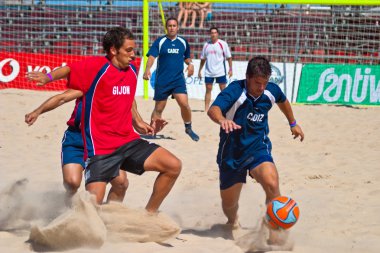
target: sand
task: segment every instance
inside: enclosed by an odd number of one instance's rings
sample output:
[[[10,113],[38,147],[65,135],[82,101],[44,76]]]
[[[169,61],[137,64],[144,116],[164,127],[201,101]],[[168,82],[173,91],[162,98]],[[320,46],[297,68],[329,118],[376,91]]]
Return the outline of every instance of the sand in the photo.
[[[277,107],[273,108],[269,116],[274,158],[279,171],[282,195],[290,196],[298,202],[300,209],[300,218],[297,224],[290,229],[289,240],[294,243],[293,252],[380,252],[380,142],[380,108],[353,108],[341,106],[313,105],[293,105],[297,120],[304,130],[306,137],[303,143],[292,139],[286,120]],[[98,244],[76,245],[66,248],[59,248],[59,239],[53,246],[68,252],[176,252],[180,253],[195,252],[209,253],[223,252],[234,253],[248,250],[249,243],[263,234],[260,227],[264,208],[264,194],[259,184],[249,179],[242,192],[239,215],[243,229],[235,236],[224,224],[226,220],[221,210],[218,183],[218,173],[215,161],[218,143],[218,126],[209,119],[203,110],[203,101],[191,100],[190,104],[193,111],[193,127],[202,139],[196,143],[185,135],[177,104],[172,99],[163,113],[170,124],[152,141],[168,149],[182,160],[183,170],[176,184],[160,209],[162,218],[152,217],[152,231],[162,231],[170,223],[174,228],[177,224],[182,230],[180,234],[169,234],[170,239],[157,243],[158,238],[140,236],[146,235],[147,227],[139,226],[140,230],[133,234],[127,225],[137,226],[135,217],[143,215],[143,209],[151,193],[152,185],[157,174],[152,172],[139,176],[129,174],[130,185],[122,206],[102,207],[109,216],[103,214],[95,207],[87,206],[101,218],[97,223],[92,221],[85,227],[96,226],[93,238],[98,238]],[[58,93],[10,89],[0,90],[0,252],[31,252],[31,243],[26,242],[29,238],[32,226],[39,228],[43,231],[73,211],[65,206],[60,165],[60,144],[65,125],[74,105],[70,103],[41,116],[33,126],[29,127],[24,123],[24,115],[49,97]],[[153,101],[137,98],[139,112],[147,120],[153,108]],[[124,226],[112,229],[115,220],[109,218],[115,210],[119,218],[124,221]],[[104,236],[104,227],[100,224],[113,231]],[[240,240],[232,240],[239,235]],[[133,216],[121,215],[129,213]]]

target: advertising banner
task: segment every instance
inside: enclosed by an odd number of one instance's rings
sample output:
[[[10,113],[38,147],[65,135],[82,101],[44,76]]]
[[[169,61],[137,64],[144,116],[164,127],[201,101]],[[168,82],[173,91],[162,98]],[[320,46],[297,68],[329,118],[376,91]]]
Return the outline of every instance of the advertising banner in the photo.
[[[380,105],[380,66],[360,65],[337,65],[329,64],[325,65],[315,64],[308,64],[303,67],[300,84],[298,92],[297,102],[313,104],[335,104],[358,105]]]
[[[84,58],[84,56],[41,54],[28,53],[6,52],[0,52],[0,88],[18,88],[22,89],[45,90],[66,90],[66,81],[62,80],[47,84],[41,87],[36,85],[32,82],[28,82],[25,76],[26,73],[32,71],[38,71],[47,73],[58,67],[65,66],[69,62],[79,61]]]
[[[277,83],[287,96],[289,100],[294,102],[296,97],[292,97],[293,89],[295,95],[298,88],[302,66],[301,64],[281,63],[271,63],[272,67],[272,74],[270,81]],[[194,74],[187,78],[187,65],[184,65],[184,73],[186,81],[188,96],[192,99],[204,99],[205,94],[204,67],[202,71],[202,78],[199,80],[198,73],[200,60],[193,60],[194,68]],[[245,79],[245,75],[248,62],[246,61],[233,61],[233,76],[226,81],[228,81],[227,85],[233,81],[238,80]],[[157,59],[151,69],[151,77],[149,81],[148,90],[149,98],[154,96],[156,65]],[[143,96],[144,92],[143,85],[143,70],[139,71],[138,84],[136,95],[138,96]],[[214,100],[220,91],[218,84],[214,83],[211,95]],[[228,70],[228,66],[226,66],[227,72]],[[295,72],[296,76],[293,76]]]
[[[46,73],[53,71],[56,68],[64,66],[69,63],[82,60],[89,56],[69,55],[63,55],[26,53],[10,52],[0,52],[0,89],[7,88],[32,89],[33,90],[66,90],[66,80],[61,80],[50,83],[43,86],[37,86],[32,82],[28,82],[25,76],[26,73],[32,71],[38,71]],[[136,58],[135,63],[138,72],[140,64],[140,58]]]

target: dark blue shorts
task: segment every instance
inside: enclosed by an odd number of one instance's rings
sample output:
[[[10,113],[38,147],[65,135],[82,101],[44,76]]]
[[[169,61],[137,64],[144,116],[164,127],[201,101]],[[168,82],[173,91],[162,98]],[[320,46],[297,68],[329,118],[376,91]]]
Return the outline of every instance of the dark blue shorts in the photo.
[[[61,162],[62,167],[66,164],[72,163],[79,164],[83,167],[83,170],[85,168],[84,155],[84,148],[83,141],[81,133],[79,129],[68,128],[65,132],[62,141]]]
[[[237,183],[246,183],[246,180],[247,172],[253,169],[259,165],[264,162],[270,162],[274,163],[273,159],[271,155],[264,155],[258,157],[252,161],[249,165],[244,168],[240,169],[236,169],[236,170],[224,168],[219,167],[219,171],[220,187],[221,190],[224,190],[232,186]]]
[[[86,185],[93,182],[109,182],[115,177],[119,175],[119,169],[123,170],[139,175],[143,174],[145,172],[144,167],[144,163],[148,158],[159,146],[155,144],[142,139],[136,139],[120,147],[112,153],[107,155],[96,155],[92,157],[87,159],[87,162],[85,172],[85,181]]]
[[[225,84],[227,83],[227,79],[225,74],[224,76],[216,77],[205,77],[205,83],[208,84],[213,84],[214,82],[214,81],[219,84]]]
[[[155,87],[154,98],[155,101],[160,101],[167,100],[167,98],[173,94],[187,94],[187,88],[185,83],[182,84],[172,85],[158,85]]]

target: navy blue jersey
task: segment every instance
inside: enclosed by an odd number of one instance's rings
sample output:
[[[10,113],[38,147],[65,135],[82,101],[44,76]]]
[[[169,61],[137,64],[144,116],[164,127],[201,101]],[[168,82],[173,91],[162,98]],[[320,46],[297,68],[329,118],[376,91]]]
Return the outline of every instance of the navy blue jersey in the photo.
[[[268,119],[268,113],[274,104],[286,101],[286,97],[279,87],[279,86],[273,83],[269,82],[261,97],[255,98],[248,94],[246,88],[246,79],[233,82],[219,94],[213,104],[213,106],[218,106],[221,110],[223,114],[227,119],[232,120],[237,124],[241,126],[241,130],[236,130],[227,134],[221,128],[220,135],[220,140],[217,158],[217,163],[221,168],[238,169],[252,169],[250,168],[245,168],[257,158],[264,155],[271,155],[271,143],[268,137],[269,132]]]
[[[156,76],[156,80],[155,85],[158,86],[174,84],[185,84],[185,79],[183,71],[184,69],[184,60],[190,57],[190,48],[188,43],[183,37],[177,36],[173,41],[165,36],[162,36],[155,40],[146,56],[152,56],[156,58],[158,57],[157,63]]]

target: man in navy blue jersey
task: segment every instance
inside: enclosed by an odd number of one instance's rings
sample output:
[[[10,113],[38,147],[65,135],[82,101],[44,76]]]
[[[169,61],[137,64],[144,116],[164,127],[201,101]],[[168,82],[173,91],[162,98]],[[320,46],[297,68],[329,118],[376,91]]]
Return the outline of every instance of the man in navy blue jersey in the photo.
[[[190,55],[190,47],[187,41],[182,37],[177,35],[179,29],[178,26],[178,22],[176,18],[168,18],[166,24],[167,34],[155,40],[147,54],[148,58],[146,69],[143,76],[144,80],[149,80],[151,76],[150,68],[158,56],[155,84],[155,95],[154,93],[155,106],[151,117],[153,122],[158,119],[162,119],[162,114],[167,102],[167,98],[172,95],[176,100],[181,109],[181,113],[185,126],[185,132],[195,141],[199,141],[199,136],[192,130],[191,123],[191,110],[188,101],[186,83],[183,71],[184,71],[184,61],[188,66],[187,71],[189,76],[193,75],[194,67]]]
[[[255,57],[249,61],[246,73],[246,79],[233,82],[218,95],[208,112],[210,118],[221,126],[219,148],[217,156],[217,162],[219,167],[220,185],[223,212],[228,219],[227,223],[234,227],[238,226],[238,203],[242,186],[246,181],[247,172],[253,178],[262,186],[266,194],[266,204],[274,198],[280,196],[279,181],[278,173],[271,154],[271,143],[269,138],[268,113],[272,106],[276,103],[287,119],[293,136],[303,141],[304,135],[301,128],[295,120],[290,103],[277,84],[268,82],[271,74],[271,67],[269,61],[263,57]]]

